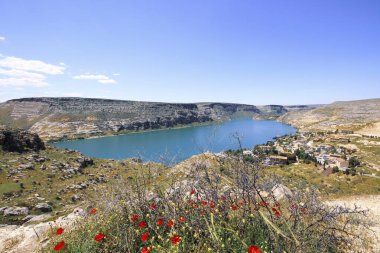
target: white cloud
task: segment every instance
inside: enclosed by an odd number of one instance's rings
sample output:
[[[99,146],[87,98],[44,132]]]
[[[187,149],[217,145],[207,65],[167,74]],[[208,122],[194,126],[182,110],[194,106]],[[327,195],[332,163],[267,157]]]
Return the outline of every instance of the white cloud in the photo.
[[[26,78],[18,78],[10,77],[8,78],[1,78],[0,81],[0,87],[22,87],[24,86],[39,87],[37,88],[42,87],[48,86],[48,82],[47,84],[44,80],[31,78],[24,77]]]
[[[112,79],[105,75],[96,75],[86,74],[84,75],[78,75],[73,77],[73,79],[80,80],[95,80],[100,83],[105,84],[112,84],[117,82],[113,79]]]
[[[113,76],[120,76],[120,73],[114,73]]]
[[[31,71],[43,73],[52,75],[63,74],[66,67],[62,66],[49,64],[42,61],[36,60],[28,60],[16,57],[10,56],[12,57],[6,57],[2,59],[0,59],[0,67],[3,67],[13,69]]]
[[[0,42],[5,41],[5,37],[1,36],[0,37]]]
[[[5,57],[0,59],[0,87],[22,87],[26,86],[35,87],[44,87],[49,85],[46,81],[46,75],[54,75],[63,74],[65,67],[50,64],[37,60],[26,60],[21,58],[13,57]]]

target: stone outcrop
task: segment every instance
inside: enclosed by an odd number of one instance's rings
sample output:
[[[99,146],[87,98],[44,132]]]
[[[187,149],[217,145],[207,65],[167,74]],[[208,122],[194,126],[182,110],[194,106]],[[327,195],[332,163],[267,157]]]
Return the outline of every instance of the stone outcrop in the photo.
[[[29,150],[38,151],[46,148],[44,143],[37,134],[34,134],[27,131],[19,130],[14,130],[7,128],[0,128],[0,144],[1,148],[5,151],[12,152],[17,152],[21,153]]]

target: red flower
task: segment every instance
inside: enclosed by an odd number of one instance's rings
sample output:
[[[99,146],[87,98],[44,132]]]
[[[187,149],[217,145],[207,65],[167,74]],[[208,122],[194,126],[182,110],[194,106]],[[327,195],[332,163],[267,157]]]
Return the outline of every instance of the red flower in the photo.
[[[140,229],[141,228],[143,228],[147,227],[147,223],[145,221],[141,221],[139,224]]]
[[[281,215],[282,214],[278,211],[276,211],[275,214],[276,217],[280,217]]]
[[[196,203],[192,203],[192,207],[194,208],[198,208],[199,207]]]
[[[254,245],[251,245],[248,249],[248,253],[261,253],[261,252],[260,248]]]
[[[194,190],[196,189],[192,189],[191,191],[191,195],[194,195],[196,191]]]
[[[148,240],[149,238],[149,234],[150,233],[146,232],[145,233],[141,235],[140,239],[142,240],[140,241],[144,241],[144,242]]]
[[[167,224],[168,227],[171,228],[173,226],[174,222],[173,220],[169,220]]]
[[[62,228],[58,228],[56,232],[56,235],[61,235],[64,231],[64,229]]]
[[[97,211],[96,207],[95,209],[94,207],[90,212],[91,214],[95,214]]]
[[[179,219],[180,222],[185,222],[186,220],[186,218],[182,216],[180,216]]]
[[[234,212],[235,211],[239,208],[235,205],[232,205],[231,208]]]
[[[150,206],[150,207],[151,210],[155,210],[156,208],[156,203],[154,202],[152,202]]]
[[[201,201],[201,204],[205,206],[206,205],[209,203],[206,201]]]
[[[226,198],[223,194],[220,198],[222,201],[226,201]]]
[[[96,235],[94,239],[95,239],[95,241],[99,242],[103,240],[105,236],[104,234],[100,233]]]
[[[158,226],[164,225],[163,224],[163,220],[162,219],[158,219],[156,223]]]
[[[210,202],[210,208],[212,208],[212,209],[216,207],[215,203],[214,202]]]
[[[260,204],[262,207],[268,206],[268,203],[264,201],[261,201]]]
[[[181,240],[182,238],[178,235],[174,235],[171,239],[171,243],[174,245],[178,244]]]
[[[132,215],[131,219],[134,223],[135,222],[138,220],[139,216],[135,214],[133,215]]]
[[[277,212],[277,209],[273,207],[272,208],[272,212]]]
[[[66,242],[62,241],[58,243],[57,244],[54,248],[54,251],[59,251],[63,249],[65,245],[65,243]]]
[[[141,253],[151,253],[151,252],[147,247],[143,247]]]

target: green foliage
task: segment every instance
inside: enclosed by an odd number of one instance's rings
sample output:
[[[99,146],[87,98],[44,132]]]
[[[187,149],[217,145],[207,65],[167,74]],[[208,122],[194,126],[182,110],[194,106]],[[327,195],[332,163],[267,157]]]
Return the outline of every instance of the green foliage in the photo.
[[[350,168],[354,168],[360,165],[360,161],[355,157],[351,157],[349,160],[349,166]]]

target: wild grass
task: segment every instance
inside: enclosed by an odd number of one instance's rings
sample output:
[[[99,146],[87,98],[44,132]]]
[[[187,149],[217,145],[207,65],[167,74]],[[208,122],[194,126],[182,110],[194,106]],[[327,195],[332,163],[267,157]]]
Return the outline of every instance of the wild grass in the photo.
[[[94,202],[89,203],[89,208],[93,210],[81,221],[61,235],[51,235],[52,241],[45,251],[54,253],[54,247],[60,246],[62,252],[166,252],[311,252],[346,252],[348,245],[359,244],[363,250],[367,242],[365,230],[367,230],[366,211],[356,208],[334,207],[323,205],[314,189],[289,192],[281,192],[281,182],[275,177],[268,178],[263,175],[263,169],[257,164],[244,162],[242,158],[231,158],[228,164],[219,164],[230,174],[228,178],[203,163],[194,164],[184,171],[169,173],[166,181],[167,187],[157,187],[151,173],[145,170],[131,180],[127,181],[123,179],[107,188],[97,188],[98,199]]]

